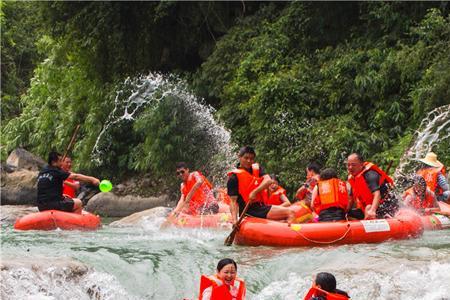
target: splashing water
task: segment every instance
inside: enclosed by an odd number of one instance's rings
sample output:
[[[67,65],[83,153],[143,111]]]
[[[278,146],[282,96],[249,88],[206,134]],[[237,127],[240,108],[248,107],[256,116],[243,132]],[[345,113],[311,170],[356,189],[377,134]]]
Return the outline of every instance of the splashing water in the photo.
[[[411,180],[415,170],[417,160],[424,157],[429,151],[431,151],[436,142],[441,142],[450,138],[450,105],[446,105],[437,108],[427,114],[427,115],[422,121],[414,137],[414,143],[404,154],[400,160],[400,162],[394,174],[396,181],[399,186],[406,186]]]
[[[208,152],[212,155],[207,158],[207,162],[204,168],[211,175],[214,182],[223,182],[224,178],[225,170],[231,168],[232,163],[234,158],[232,149],[230,132],[226,129],[214,119],[215,109],[208,105],[205,105],[203,99],[200,99],[190,92],[186,82],[173,75],[168,76],[150,73],[149,75],[126,79],[123,84],[123,88],[117,92],[114,102],[114,107],[107,119],[97,139],[92,151],[93,162],[100,166],[103,163],[102,158],[103,154],[111,147],[113,140],[110,133],[111,129],[127,122],[133,122],[139,118],[144,109],[156,109],[160,103],[169,97],[174,97],[182,101],[184,107],[187,111],[183,112],[191,115],[196,122],[191,125],[193,130],[200,132],[206,136],[207,144],[201,147],[208,147]]]

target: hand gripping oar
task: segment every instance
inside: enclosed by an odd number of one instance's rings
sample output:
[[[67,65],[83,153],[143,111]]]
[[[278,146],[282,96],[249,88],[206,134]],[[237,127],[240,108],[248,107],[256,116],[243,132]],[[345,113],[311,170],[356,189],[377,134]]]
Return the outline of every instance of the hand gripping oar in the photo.
[[[224,245],[229,246],[231,246],[234,240],[235,236],[239,230],[240,224],[242,222],[245,217],[245,215],[251,203],[251,201],[249,200],[244,208],[244,209],[239,219],[233,228],[231,232],[227,238],[225,240]]]

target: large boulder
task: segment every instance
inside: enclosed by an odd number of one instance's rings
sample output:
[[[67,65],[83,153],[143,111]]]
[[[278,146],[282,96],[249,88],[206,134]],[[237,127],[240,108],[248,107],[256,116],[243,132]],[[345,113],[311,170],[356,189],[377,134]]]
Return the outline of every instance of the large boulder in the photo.
[[[131,215],[111,223],[110,226],[115,227],[125,227],[138,225],[139,223],[157,218],[162,218],[167,216],[172,209],[168,207],[157,207],[135,213]]]
[[[146,198],[142,197],[129,195],[121,197],[111,193],[99,193],[91,198],[85,208],[87,211],[102,215],[102,216],[115,217],[123,217],[152,208],[159,206],[166,206],[169,202],[169,198],[166,194],[158,197],[150,197]]]
[[[36,205],[37,197],[37,181],[38,171],[32,171],[25,169],[23,169],[18,171],[10,173],[2,172],[2,180],[0,192],[1,194],[1,205]]]
[[[44,167],[46,163],[43,159],[21,148],[16,148],[18,149],[13,150],[7,159],[6,163],[8,167],[12,168],[16,170],[25,169],[29,170],[38,171]]]
[[[0,207],[0,214],[1,216],[0,225],[6,224],[8,225],[12,224],[16,221],[15,220],[28,214],[38,212],[38,211],[37,207],[33,206],[19,205],[3,205],[1,206]]]

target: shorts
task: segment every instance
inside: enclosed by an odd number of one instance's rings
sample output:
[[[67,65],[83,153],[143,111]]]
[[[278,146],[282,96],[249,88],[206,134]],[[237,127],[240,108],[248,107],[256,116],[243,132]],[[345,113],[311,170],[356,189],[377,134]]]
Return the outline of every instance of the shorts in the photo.
[[[326,222],[335,221],[346,220],[345,212],[342,208],[336,207],[331,207],[327,209],[321,211],[319,215],[319,222]]]
[[[259,218],[267,218],[267,214],[268,214],[272,206],[270,205],[266,205],[260,202],[258,202],[250,205],[247,211],[247,215]]]
[[[73,212],[74,204],[74,200],[69,197],[65,196],[59,201],[55,201],[40,203],[38,203],[38,207],[39,211],[52,210],[56,210],[68,212]]]

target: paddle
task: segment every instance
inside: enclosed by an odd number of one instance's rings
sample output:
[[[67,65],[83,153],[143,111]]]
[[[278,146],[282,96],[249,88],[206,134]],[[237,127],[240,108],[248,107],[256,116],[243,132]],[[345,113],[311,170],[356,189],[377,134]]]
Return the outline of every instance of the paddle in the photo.
[[[231,246],[234,240],[235,236],[239,230],[239,229],[241,223],[245,217],[245,215],[251,203],[251,201],[248,201],[239,219],[229,235],[225,240],[224,243],[224,245],[229,246]]]
[[[176,216],[172,213],[170,213],[167,217],[165,221],[160,225],[160,229],[164,229],[171,225],[172,224],[176,223],[176,219],[178,215]]]
[[[66,150],[62,158],[62,161],[64,161],[64,160],[71,149],[75,141],[76,135],[80,127],[80,124],[78,124],[75,129],[71,139],[67,148],[66,149]]]
[[[439,211],[435,213],[441,214],[446,216],[450,216],[450,205],[441,201],[438,201],[438,206],[439,204],[440,211]]]

